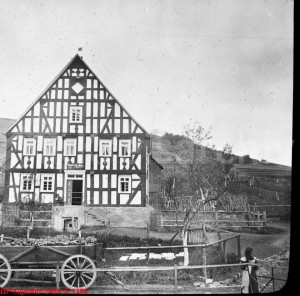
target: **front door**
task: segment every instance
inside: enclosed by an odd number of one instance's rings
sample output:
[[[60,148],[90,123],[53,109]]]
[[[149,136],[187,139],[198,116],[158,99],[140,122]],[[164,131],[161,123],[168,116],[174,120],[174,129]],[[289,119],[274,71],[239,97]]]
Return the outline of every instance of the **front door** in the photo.
[[[70,205],[80,205],[82,204],[83,188],[83,180],[67,180],[67,204]]]

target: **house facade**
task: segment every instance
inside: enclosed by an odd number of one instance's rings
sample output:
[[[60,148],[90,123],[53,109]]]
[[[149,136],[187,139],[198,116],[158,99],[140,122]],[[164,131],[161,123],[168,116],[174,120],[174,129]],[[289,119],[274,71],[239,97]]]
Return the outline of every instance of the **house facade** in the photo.
[[[14,203],[31,199],[44,203],[53,203],[57,200],[63,201],[65,206],[102,208],[139,207],[145,207],[149,194],[149,168],[151,148],[150,141],[150,136],[134,119],[117,100],[87,65],[80,56],[76,55],[16,122],[6,131],[7,143],[4,201],[8,203]]]

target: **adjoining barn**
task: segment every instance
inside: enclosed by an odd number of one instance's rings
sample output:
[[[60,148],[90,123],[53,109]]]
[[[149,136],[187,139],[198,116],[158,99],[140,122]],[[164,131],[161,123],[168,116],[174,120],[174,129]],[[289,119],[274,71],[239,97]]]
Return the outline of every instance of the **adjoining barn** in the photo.
[[[151,156],[151,139],[149,134],[128,112],[87,65],[79,55],[75,55],[46,89],[29,107],[19,119],[6,131],[7,147],[5,170],[4,203],[10,205],[33,198],[40,203],[53,204],[58,201],[61,208],[54,217],[53,226],[58,230],[70,225],[70,221],[77,221],[78,227],[82,225],[100,225],[109,222],[112,226],[135,227],[146,227],[154,210],[148,203],[151,194],[157,195],[159,191],[160,175],[151,171],[155,164],[159,166]]]

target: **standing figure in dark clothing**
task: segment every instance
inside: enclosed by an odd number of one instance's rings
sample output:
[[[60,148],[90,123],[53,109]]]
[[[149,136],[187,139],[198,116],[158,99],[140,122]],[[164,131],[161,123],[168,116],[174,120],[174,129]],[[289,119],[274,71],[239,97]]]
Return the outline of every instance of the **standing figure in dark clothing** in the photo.
[[[258,266],[246,265],[241,266],[241,267],[243,271],[242,278],[242,282],[241,293],[259,293],[258,284],[256,275],[256,271],[258,268]],[[245,257],[241,257],[241,263],[257,263],[257,262],[256,258],[252,256],[252,251],[253,251],[251,247],[247,247],[245,251]]]

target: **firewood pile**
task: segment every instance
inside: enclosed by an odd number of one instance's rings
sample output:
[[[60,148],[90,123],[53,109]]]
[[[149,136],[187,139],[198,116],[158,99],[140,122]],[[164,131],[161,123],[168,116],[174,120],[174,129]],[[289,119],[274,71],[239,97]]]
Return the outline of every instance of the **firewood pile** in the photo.
[[[84,244],[84,245],[97,243],[97,239],[93,236],[89,236],[85,238],[80,238],[77,236],[70,234],[72,235],[60,235],[54,236],[52,237],[48,236],[44,238],[32,238],[28,240],[25,238],[17,238],[3,237],[3,241],[0,242],[0,247],[13,246],[32,246],[36,245],[41,246],[62,246],[75,245]]]

